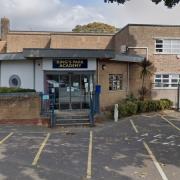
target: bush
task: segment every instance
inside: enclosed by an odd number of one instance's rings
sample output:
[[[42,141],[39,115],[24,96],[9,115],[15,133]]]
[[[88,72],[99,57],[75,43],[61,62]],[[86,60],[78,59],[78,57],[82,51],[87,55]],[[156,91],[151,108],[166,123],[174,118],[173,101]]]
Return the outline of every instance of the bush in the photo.
[[[28,92],[35,92],[35,90],[34,89],[30,89],[16,88],[2,87],[0,87],[0,93],[15,93]]]
[[[148,102],[146,101],[138,101],[136,102],[137,104],[138,109],[137,112],[140,113],[147,112],[148,106]]]
[[[125,101],[127,102],[121,102],[123,103],[119,104],[119,116],[121,117],[133,115],[137,113],[137,108],[138,110],[137,105],[137,104],[133,102],[129,101]]]
[[[170,109],[173,104],[173,102],[168,99],[160,99],[160,104],[161,110],[168,109]]]
[[[137,101],[137,99],[133,94],[132,92],[129,96],[128,94],[125,100],[125,101],[129,101],[133,102]]]
[[[138,113],[151,112],[167,109],[170,109],[173,104],[172,101],[171,101],[167,99],[163,99],[159,100],[148,100],[140,101],[142,100],[134,101],[128,101],[130,100],[121,101],[119,105],[119,116],[122,117],[133,115]]]

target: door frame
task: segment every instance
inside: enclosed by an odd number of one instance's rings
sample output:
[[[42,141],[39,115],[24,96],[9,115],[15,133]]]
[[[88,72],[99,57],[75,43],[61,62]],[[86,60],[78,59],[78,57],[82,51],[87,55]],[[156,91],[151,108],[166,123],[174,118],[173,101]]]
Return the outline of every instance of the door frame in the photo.
[[[48,91],[47,84],[47,76],[50,75],[58,75],[59,82],[60,80],[60,76],[63,75],[68,75],[69,77],[69,85],[71,85],[72,75],[80,75],[80,90],[81,88],[81,76],[84,75],[92,75],[92,77],[93,89],[95,86],[95,80],[96,74],[95,72],[97,71],[44,71],[44,91],[46,92]],[[69,97],[70,99],[69,104],[69,108],[65,110],[73,110],[72,107],[71,86],[70,88]],[[60,86],[59,88],[59,103],[58,108],[59,106],[58,110],[63,110],[60,107]],[[80,99],[80,109],[84,109],[82,107],[82,99]],[[89,81],[89,85],[90,87],[90,83]]]

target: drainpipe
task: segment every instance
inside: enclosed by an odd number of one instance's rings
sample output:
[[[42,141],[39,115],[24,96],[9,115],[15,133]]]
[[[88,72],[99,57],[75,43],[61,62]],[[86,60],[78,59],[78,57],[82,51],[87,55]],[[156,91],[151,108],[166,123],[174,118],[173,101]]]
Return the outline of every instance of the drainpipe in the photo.
[[[130,73],[129,68],[129,63],[128,61],[127,68],[127,94],[129,94],[129,85],[130,83],[129,82],[130,78],[129,71]]]
[[[99,84],[99,59],[97,59],[97,84]]]
[[[148,60],[149,55],[149,51],[148,47],[140,47],[136,46],[138,47],[127,47],[127,51],[129,49],[145,49],[146,51],[146,59]]]
[[[33,88],[35,91],[36,85],[36,81],[35,83],[36,78],[36,74],[35,70],[36,66],[36,62],[37,61],[33,60]]]
[[[0,62],[0,88],[1,86],[1,60]]]

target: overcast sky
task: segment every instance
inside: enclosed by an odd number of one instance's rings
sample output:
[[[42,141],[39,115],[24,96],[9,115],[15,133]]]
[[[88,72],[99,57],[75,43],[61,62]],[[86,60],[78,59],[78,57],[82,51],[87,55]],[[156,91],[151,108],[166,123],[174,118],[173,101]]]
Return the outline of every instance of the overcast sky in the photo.
[[[149,0],[131,0],[124,5],[110,4],[105,4],[103,0],[0,0],[0,18],[5,16],[9,18],[11,22],[11,30],[41,30],[64,31],[71,31],[74,26],[78,24],[85,24],[96,21],[110,24],[120,28],[124,26],[129,23],[164,24],[180,24],[180,4],[173,8],[174,9],[169,9],[162,4],[156,5]]]

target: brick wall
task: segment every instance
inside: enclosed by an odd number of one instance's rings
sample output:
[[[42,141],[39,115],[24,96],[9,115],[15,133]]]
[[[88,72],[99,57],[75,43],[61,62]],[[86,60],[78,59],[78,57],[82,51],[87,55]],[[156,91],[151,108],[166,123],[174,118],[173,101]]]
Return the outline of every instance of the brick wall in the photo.
[[[74,34],[70,33],[72,34],[63,34],[51,35],[51,48],[56,48],[73,49],[113,49],[114,45],[113,35],[96,35]]]
[[[28,93],[30,94],[25,93],[27,94],[21,94],[17,95],[13,94],[9,95],[0,95],[0,123],[11,121],[15,121],[18,123],[25,122],[23,121],[32,122],[40,120],[40,99],[38,95],[34,93]]]
[[[0,53],[5,53],[6,51],[6,41],[1,41],[0,39]]]
[[[116,51],[120,52],[120,47],[121,45],[125,45],[133,47],[148,47],[148,58],[152,63],[153,61],[154,69],[153,73],[179,73],[180,75],[180,61],[177,57],[176,55],[161,55],[156,53],[155,50],[155,39],[159,37],[163,38],[164,37],[175,38],[179,38],[180,36],[180,27],[174,26],[159,26],[133,25],[129,25],[116,34],[115,44],[116,50]],[[141,86],[140,72],[141,68],[136,64],[131,62],[130,67],[130,91],[134,93],[136,95],[138,95],[138,90]],[[127,52],[130,54],[137,54],[146,57],[146,50],[144,49],[132,49]],[[152,77],[147,79],[146,81],[147,85],[147,87],[151,89],[151,83],[152,83],[154,79],[153,75]],[[173,93],[171,92],[165,91],[168,93]]]
[[[100,35],[96,34],[92,35],[86,34],[77,34],[71,33],[63,34],[55,34],[39,32],[40,33],[22,32],[10,32],[7,37],[7,52],[22,52],[24,47],[25,48],[52,48],[73,49],[113,49],[114,47],[114,42],[113,35]]]
[[[99,84],[101,85],[102,91],[100,97],[100,105],[102,110],[106,109],[109,106],[111,106],[118,102],[126,97],[127,93],[127,88],[128,84],[126,83],[128,82],[127,78],[127,63],[114,62],[110,62],[106,60],[102,61],[102,60],[98,63],[99,73]],[[109,89],[109,74],[123,74],[123,90],[111,91]],[[106,65],[106,69],[102,70],[102,65]]]
[[[7,52],[22,52],[23,50],[23,48],[49,48],[50,46],[50,35],[47,33],[35,33],[37,34],[29,33],[15,33],[11,32],[13,33],[9,33],[7,37]]]

